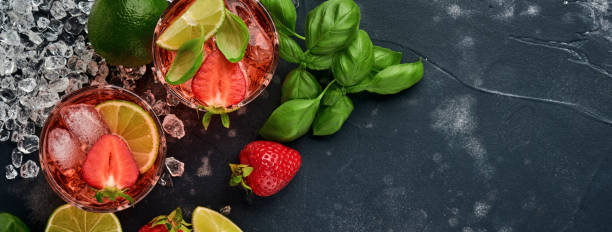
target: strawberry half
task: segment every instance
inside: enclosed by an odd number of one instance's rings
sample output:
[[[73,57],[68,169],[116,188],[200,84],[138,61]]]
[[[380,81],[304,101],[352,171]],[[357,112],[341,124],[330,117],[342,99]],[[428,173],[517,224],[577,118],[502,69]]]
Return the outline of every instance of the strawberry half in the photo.
[[[224,108],[240,103],[245,98],[247,85],[245,76],[238,63],[230,63],[219,50],[215,50],[208,55],[192,81],[192,91],[196,99],[205,104],[205,107]]]
[[[229,128],[228,108],[243,101],[246,96],[247,83],[245,75],[240,68],[239,63],[230,63],[219,50],[213,50],[206,58],[198,71],[192,81],[192,91],[195,98],[204,104],[202,108],[207,111],[202,120],[203,127],[207,129],[213,115],[217,114],[221,115],[222,123],[224,127]]]
[[[133,199],[128,195],[124,193],[125,189],[130,187],[136,183],[139,173],[137,164],[132,155],[127,144],[119,136],[113,135],[104,135],[95,143],[89,151],[82,167],[82,176],[85,182],[94,188],[99,190],[96,194],[96,198],[98,202],[103,203],[103,198],[107,197],[113,202],[119,195],[133,203]]]
[[[298,151],[275,142],[267,141],[255,141],[245,146],[240,153],[240,164],[229,164],[232,171],[232,176],[230,182],[231,187],[239,185],[248,190],[252,190],[254,194],[263,197],[274,195],[285,187],[293,178],[300,168],[301,162],[301,157]],[[246,184],[244,180],[246,177]]]

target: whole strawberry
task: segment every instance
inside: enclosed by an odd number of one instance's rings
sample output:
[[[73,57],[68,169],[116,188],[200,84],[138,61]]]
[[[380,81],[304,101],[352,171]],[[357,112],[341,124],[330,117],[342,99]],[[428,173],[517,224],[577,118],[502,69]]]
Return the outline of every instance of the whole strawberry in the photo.
[[[230,164],[232,175],[230,182],[230,186],[235,186],[240,185],[247,190],[251,190],[255,195],[263,197],[274,195],[286,186],[293,178],[300,168],[301,162],[301,157],[297,151],[278,143],[269,141],[255,141],[245,146],[240,153],[240,164]]]
[[[189,232],[192,230],[187,227],[191,225],[183,220],[182,212],[181,208],[178,208],[172,212],[168,215],[162,215],[157,217],[152,220],[147,224],[139,229],[138,232]]]

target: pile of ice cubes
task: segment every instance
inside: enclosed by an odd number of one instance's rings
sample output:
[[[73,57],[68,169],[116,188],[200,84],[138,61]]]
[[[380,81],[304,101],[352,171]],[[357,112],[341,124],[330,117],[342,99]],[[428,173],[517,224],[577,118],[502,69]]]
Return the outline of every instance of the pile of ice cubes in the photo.
[[[29,160],[22,165],[20,155],[27,155],[34,159],[39,143],[38,132],[52,109],[62,96],[85,86],[104,85],[110,83],[133,89],[136,81],[144,75],[147,70],[146,66],[131,68],[109,66],[104,59],[96,54],[87,39],[87,18],[95,0],[0,0],[0,143],[9,141],[17,143],[13,163],[5,167],[6,179],[13,179],[19,174],[25,178],[32,178],[37,176],[39,169],[35,161]],[[167,115],[169,105],[164,101],[159,101],[156,111]]]

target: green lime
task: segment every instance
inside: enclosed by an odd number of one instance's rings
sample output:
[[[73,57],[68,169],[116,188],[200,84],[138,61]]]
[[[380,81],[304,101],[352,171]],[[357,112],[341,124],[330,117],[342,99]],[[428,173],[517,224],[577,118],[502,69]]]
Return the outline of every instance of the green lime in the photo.
[[[122,231],[120,223],[117,217],[111,213],[93,213],[82,210],[67,204],[57,208],[51,215],[46,226],[45,232],[64,232],[68,231],[83,232],[120,232]]]
[[[205,40],[207,40],[215,34],[217,30],[223,23],[225,15],[225,6],[223,0],[195,0],[184,13],[175,19],[162,33],[156,42],[158,46],[170,50],[176,50],[180,48],[183,43],[198,37],[201,35],[201,26],[203,26],[205,31]]]
[[[126,141],[139,168],[140,173],[146,173],[154,164],[158,154],[159,143],[160,143],[157,125],[151,115],[137,104],[128,101],[116,100],[112,100],[98,104],[95,108],[101,113],[102,118],[110,129],[112,133],[120,136]]]
[[[137,66],[147,64],[152,61],[152,51],[151,47],[154,29],[159,18],[167,6],[167,0],[97,0],[92,9],[88,21],[88,27],[89,39],[96,52],[106,59],[108,63],[115,65]]]
[[[194,232],[207,232],[211,231],[220,232],[242,232],[242,230],[230,220],[216,211],[203,207],[197,207],[193,212],[192,220],[193,228]]]

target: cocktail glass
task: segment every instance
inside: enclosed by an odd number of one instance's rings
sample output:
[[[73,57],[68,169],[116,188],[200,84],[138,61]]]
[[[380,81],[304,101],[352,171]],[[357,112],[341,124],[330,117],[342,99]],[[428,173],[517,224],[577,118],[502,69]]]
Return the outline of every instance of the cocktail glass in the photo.
[[[278,62],[278,35],[274,24],[269,14],[262,4],[255,0],[225,0],[226,8],[243,19],[249,29],[250,39],[244,58],[240,62],[240,66],[247,79],[247,90],[246,97],[240,102],[227,108],[228,113],[249,103],[259,96],[269,84],[272,78]],[[157,80],[161,82],[186,105],[192,108],[196,109],[200,106],[206,106],[205,104],[197,100],[191,90],[191,80],[179,85],[170,85],[166,83],[165,77],[177,52],[165,50],[153,43],[153,49],[154,63],[156,70],[154,74]],[[157,41],[158,38],[175,19],[181,15],[194,0],[180,0],[172,2],[162,15],[155,29],[154,37],[153,41]],[[204,46],[205,55],[211,51],[218,49],[214,41],[214,36],[206,42]]]
[[[111,100],[122,100],[131,102],[136,104],[143,108],[153,119],[157,127],[159,138],[159,145],[156,159],[152,167],[144,173],[139,174],[138,181],[125,192],[133,198],[135,204],[144,198],[153,188],[162,174],[162,168],[165,157],[166,144],[165,136],[158,118],[149,104],[134,93],[122,88],[113,86],[105,86],[103,87],[89,87],[78,90],[64,97],[54,108],[51,112],[42,130],[39,155],[40,159],[40,164],[47,181],[55,192],[65,201],[77,207],[88,211],[101,213],[121,211],[131,206],[128,200],[119,197],[115,202],[105,199],[103,203],[97,202],[95,196],[96,190],[86,184],[81,175],[82,172],[80,164],[70,168],[60,167],[58,162],[50,153],[48,136],[54,128],[67,128],[60,116],[60,110],[65,107],[78,104],[85,104],[94,106],[100,103]]]

